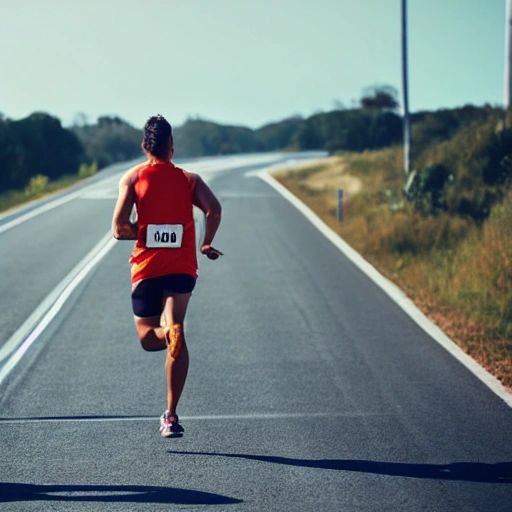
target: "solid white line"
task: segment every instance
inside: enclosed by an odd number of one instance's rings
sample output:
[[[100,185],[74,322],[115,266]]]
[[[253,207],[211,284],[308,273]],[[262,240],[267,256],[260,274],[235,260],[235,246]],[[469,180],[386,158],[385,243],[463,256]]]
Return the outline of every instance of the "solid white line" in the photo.
[[[112,183],[119,180],[122,172],[112,175],[101,180],[75,191],[67,193],[63,196],[48,202],[27,212],[4,224],[0,225],[0,234],[21,224],[35,217],[67,203],[75,199],[83,197],[85,199],[90,194],[98,193],[95,189],[101,190]]]
[[[93,176],[71,186],[67,189],[62,189],[51,193],[41,198],[32,200],[28,202],[8,210],[0,214],[0,221],[7,217],[13,216],[22,211],[44,201],[47,201],[44,206],[51,203],[54,205],[51,209],[64,203],[55,202],[76,192],[73,198],[81,195],[84,191],[88,191],[92,188],[103,185],[113,179],[119,180],[123,172],[142,160],[140,157],[129,161],[112,164],[101,170],[99,174],[110,174],[95,181],[99,175]],[[7,223],[0,227],[0,233],[25,221],[35,216],[48,210],[49,209],[40,210],[37,214],[29,216],[20,222],[17,222],[8,228],[2,229]],[[58,195],[60,196],[55,201],[51,201],[51,197]],[[78,190],[75,190],[77,186],[82,187]],[[90,180],[93,183],[86,185]],[[112,171],[116,174],[110,175]],[[121,169],[116,172],[115,169]],[[19,217],[24,217],[23,214]],[[17,221],[18,218],[12,221]]]
[[[469,370],[510,407],[512,407],[512,395],[497,378],[492,375],[467,354],[434,323],[422,313],[414,303],[406,295],[403,291],[385,277],[348,244],[334,231],[329,227],[308,207],[280,183],[268,174],[269,169],[264,169],[256,175],[271,186],[294,206],[328,239],[354,264],[376,284],[408,315],[428,334]]]
[[[295,419],[306,418],[351,417],[384,416],[389,416],[391,413],[380,413],[360,411],[352,412],[322,412],[312,413],[308,412],[306,416],[302,413],[266,413],[211,415],[202,415],[180,416],[180,420],[187,421],[207,421],[230,420],[250,420]],[[97,423],[120,422],[156,421],[160,418],[156,416],[147,416],[117,417],[114,416],[110,417],[93,417],[89,418],[85,417],[37,418],[10,418],[0,419],[0,426],[4,424],[48,423]]]
[[[0,353],[0,361],[9,357],[0,370],[0,385],[23,356],[61,309],[71,294],[94,267],[114,246],[116,242],[108,231],[97,245],[84,257],[44,300],[32,314],[1,348]]]
[[[48,202],[27,212],[4,224],[0,225],[0,234],[5,232],[35,217],[67,203],[77,198],[90,199],[107,199],[111,197],[117,197],[108,192],[104,192],[106,186],[114,182],[119,180],[124,171],[121,171],[73,192],[67,193],[63,196]],[[225,158],[222,160],[215,159],[203,161],[193,161],[185,165],[187,169],[194,170],[203,173],[213,173],[234,168],[267,163],[282,157],[282,154],[257,154],[247,157],[241,157]],[[4,217],[13,214],[13,212],[7,212],[4,214],[0,215],[0,220]],[[132,166],[133,162],[127,162],[126,169]],[[20,208],[26,207],[26,204]]]
[[[215,159],[204,162],[200,161],[190,162],[182,166],[178,164],[178,167],[183,167],[192,172],[205,173],[211,173],[255,165],[263,165],[278,160],[283,157],[282,153],[266,153],[262,154],[257,154],[242,157],[238,156],[228,157],[223,161],[222,160],[218,161]]]
[[[285,171],[293,169],[299,166],[310,166],[324,162],[328,156],[326,152],[316,152],[309,158],[302,158],[299,160],[291,158],[288,161],[274,164],[262,170],[258,169],[250,171],[245,172],[244,176],[249,178],[252,177],[259,177],[263,174],[267,174],[271,173],[275,171]]]
[[[106,233],[101,239],[82,259],[61,281],[43,300],[33,312],[9,339],[9,340],[0,347],[0,362],[7,358],[28,335],[43,316],[58,299],[72,280],[78,275],[81,270],[102,248],[111,238],[110,233]]]
[[[39,215],[71,201],[79,196],[81,192],[74,192],[49,202],[26,213],[0,226],[0,234],[29,220]]]
[[[0,348],[0,363],[9,358],[0,369],[0,385],[34,342],[58,313],[67,299],[88,273],[116,244],[109,231],[100,241],[68,274],[45,298],[33,312],[8,340]],[[91,194],[100,193],[114,181],[118,180],[122,173],[118,173],[81,189],[49,202],[1,226],[0,233],[4,232],[26,221],[52,209],[78,198],[86,198]],[[197,233],[201,234],[204,230],[204,218],[196,208],[194,214]],[[237,166],[242,162],[238,159]]]

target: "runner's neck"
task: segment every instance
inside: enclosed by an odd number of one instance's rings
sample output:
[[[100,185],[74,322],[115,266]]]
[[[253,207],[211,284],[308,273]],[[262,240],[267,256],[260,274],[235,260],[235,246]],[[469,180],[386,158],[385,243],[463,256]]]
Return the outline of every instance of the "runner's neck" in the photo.
[[[148,164],[152,165],[163,164],[172,164],[172,162],[168,160],[161,160],[157,158],[151,157],[152,158],[148,158]]]

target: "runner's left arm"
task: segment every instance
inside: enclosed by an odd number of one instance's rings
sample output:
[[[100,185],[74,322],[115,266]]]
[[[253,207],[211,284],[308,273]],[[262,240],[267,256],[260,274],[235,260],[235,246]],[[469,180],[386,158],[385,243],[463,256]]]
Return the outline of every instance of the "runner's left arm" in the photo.
[[[202,254],[213,260],[224,254],[212,246],[213,239],[220,225],[222,208],[218,200],[214,194],[198,174],[188,173],[189,179],[192,179],[194,183],[193,204],[201,209],[205,215],[206,223],[204,238],[200,250]]]
[[[112,231],[113,237],[119,240],[137,240],[137,224],[130,222],[130,217],[133,206],[135,203],[135,196],[133,174],[133,170],[126,173],[121,179],[119,183],[119,192],[113,215],[112,224]]]

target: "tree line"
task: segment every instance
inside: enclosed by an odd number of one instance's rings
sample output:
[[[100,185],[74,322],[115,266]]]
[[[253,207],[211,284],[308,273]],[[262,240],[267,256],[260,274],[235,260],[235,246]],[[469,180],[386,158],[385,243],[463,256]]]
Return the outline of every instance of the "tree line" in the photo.
[[[52,181],[66,175],[76,175],[88,165],[101,168],[114,162],[130,159],[140,155],[141,131],[134,128],[117,117],[100,117],[96,123],[92,125],[68,128],[63,127],[60,120],[56,117],[46,113],[36,112],[20,120],[12,120],[0,117],[0,191],[24,189],[34,176],[43,176]]]
[[[242,152],[250,152],[284,150],[294,151],[307,150],[324,150],[331,153],[344,150],[359,151],[379,148],[400,142],[402,137],[402,117],[397,113],[398,103],[396,90],[389,86],[376,86],[365,89],[357,107],[350,109],[338,108],[332,111],[313,115],[306,118],[295,116],[276,122],[267,124],[254,130],[241,126],[227,126],[200,119],[189,119],[175,131],[176,150],[178,156],[197,156],[218,155]]]
[[[322,149],[332,152],[339,150],[362,150],[386,146],[401,141],[401,119],[395,112],[397,105],[395,92],[389,89],[372,91],[361,99],[360,109],[340,110],[318,114],[305,118],[295,117],[268,124],[256,130],[241,126],[228,126],[200,119],[190,119],[174,130],[176,157],[189,157],[223,155],[235,153],[264,151]],[[100,169],[112,163],[135,158],[141,154],[140,145],[142,132],[117,116],[101,116],[94,124],[88,124],[84,117],[71,128],[62,127],[60,119],[45,112],[36,112],[23,119],[13,120],[0,116],[0,191],[23,189],[34,176],[43,176],[52,181],[65,175],[87,174],[87,169]]]
[[[486,218],[493,203],[502,197],[503,191],[512,181],[512,122],[510,111],[506,120],[502,109],[488,106],[478,107],[469,105],[460,108],[418,112],[411,116],[412,138],[412,167],[416,170],[414,181],[407,190],[407,196],[423,211],[429,214],[446,211],[469,216],[476,220]],[[254,129],[241,126],[228,126],[201,119],[190,119],[173,130],[177,158],[269,151],[324,150],[332,154],[341,151],[360,151],[380,148],[402,143],[402,117],[398,114],[397,92],[388,87],[376,87],[365,90],[357,108],[341,108],[303,118],[295,116]],[[101,116],[95,123],[79,122],[69,128],[63,127],[59,119],[47,113],[37,112],[21,120],[11,120],[0,116],[0,191],[26,189],[33,177],[52,180],[67,174],[85,176],[112,163],[131,159],[141,156],[140,144],[143,132],[118,117]]]
[[[306,118],[295,117],[269,124],[255,130],[240,126],[227,126],[204,120],[190,119],[175,130],[175,143],[177,157],[220,155],[235,153],[283,150],[293,151],[308,150],[325,150],[331,153],[344,150],[359,151],[384,147],[401,141],[402,120],[400,116],[393,112],[386,112],[374,110],[354,109],[350,110],[340,110],[317,114]]]

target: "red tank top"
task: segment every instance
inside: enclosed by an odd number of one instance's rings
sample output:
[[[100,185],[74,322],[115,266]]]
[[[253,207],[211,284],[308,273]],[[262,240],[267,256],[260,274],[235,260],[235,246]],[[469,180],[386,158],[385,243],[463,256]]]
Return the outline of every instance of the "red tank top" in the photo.
[[[142,163],[137,172],[137,179],[134,186],[135,190],[138,221],[138,237],[130,258],[132,283],[145,279],[169,274],[184,273],[197,277],[197,266],[195,234],[193,214],[193,200],[194,183],[190,177],[182,170],[170,162]],[[148,224],[183,224],[183,236],[180,248],[146,248],[146,236]]]

